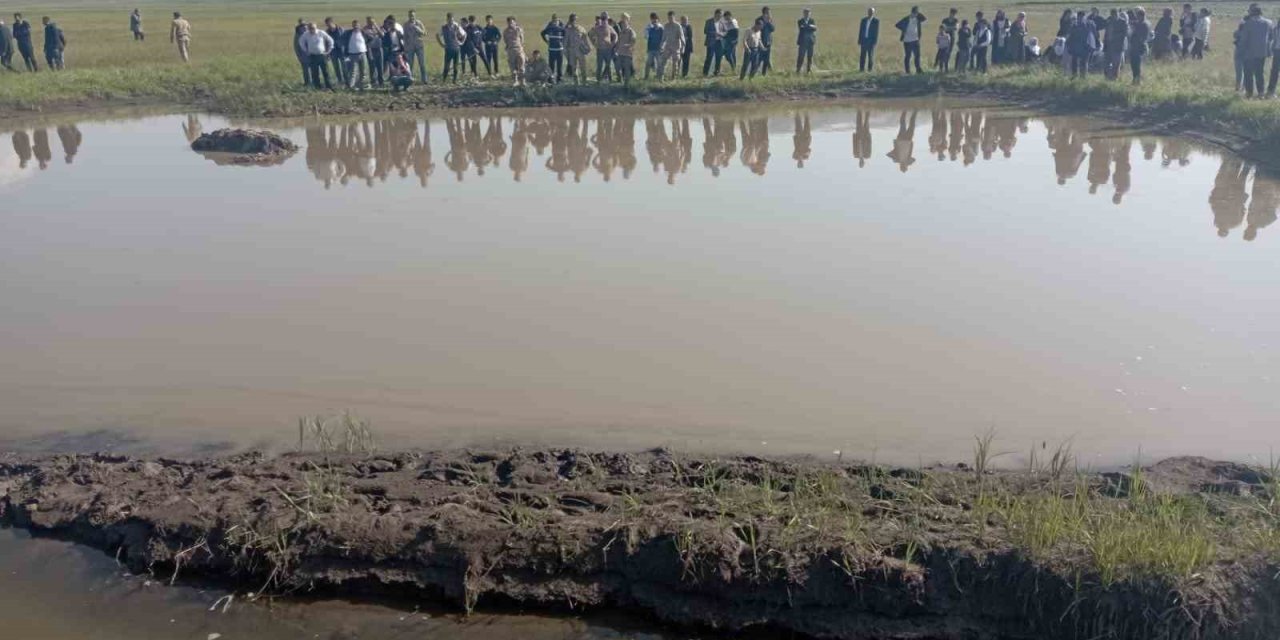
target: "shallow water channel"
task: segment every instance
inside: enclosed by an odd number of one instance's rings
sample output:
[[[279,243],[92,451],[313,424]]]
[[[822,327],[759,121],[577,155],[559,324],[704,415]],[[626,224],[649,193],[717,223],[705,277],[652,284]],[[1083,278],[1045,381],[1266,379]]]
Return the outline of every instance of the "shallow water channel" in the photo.
[[[202,115],[34,122],[5,132],[0,154],[0,354],[0,444],[29,451],[113,450],[200,453],[290,446],[297,416],[348,408],[372,420],[384,446],[562,445],[861,457],[907,462],[966,459],[975,434],[996,428],[1002,449],[1022,451],[1071,439],[1087,465],[1184,453],[1249,460],[1279,444],[1275,396],[1280,337],[1276,216],[1280,179],[1238,158],[1180,140],[1142,136],[1082,118],[1040,118],[1008,108],[931,101],[828,106],[551,110],[243,123]],[[125,577],[102,555],[0,530],[0,616],[21,638],[326,638],[411,636],[569,638],[657,637],[581,620],[504,617],[459,621],[447,615],[344,604],[233,607],[230,614],[208,611],[222,593],[160,588],[165,577]],[[293,158],[271,167],[231,166],[188,150],[194,136],[230,124],[272,128],[305,147]]]

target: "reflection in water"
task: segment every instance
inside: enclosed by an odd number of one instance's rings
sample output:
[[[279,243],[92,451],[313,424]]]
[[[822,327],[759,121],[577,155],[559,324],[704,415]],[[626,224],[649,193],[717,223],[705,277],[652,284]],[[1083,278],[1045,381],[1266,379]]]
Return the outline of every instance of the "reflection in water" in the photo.
[[[533,155],[558,182],[580,183],[591,169],[605,182],[632,179],[636,165],[636,130],[642,120],[645,152],[653,172],[673,185],[690,167],[697,123],[684,116],[626,114],[580,117],[549,111],[545,117],[480,117],[450,116],[443,120],[447,144],[443,162],[456,181],[463,182],[470,173],[481,178],[504,162],[517,183],[529,173]],[[342,124],[313,125],[306,128],[306,162],[313,175],[328,188],[356,181],[372,186],[394,174],[405,179],[411,172],[425,188],[435,169],[431,145],[432,122],[400,116]],[[1163,167],[1186,167],[1194,149],[1184,140],[1093,135],[1064,119],[1043,121],[1058,185],[1065,185],[1083,174],[1090,194],[1104,193],[1109,185],[1113,204],[1121,204],[1132,188],[1132,159],[1136,142],[1145,161],[1159,160]],[[931,109],[929,114],[928,151],[940,162],[959,162],[966,166],[982,161],[1012,158],[1020,135],[1028,133],[1031,118],[969,109]],[[1275,220],[1280,193],[1280,177],[1258,170],[1238,157],[1225,156],[1210,196],[1215,226],[1223,237],[1249,220],[1244,236],[1250,240]],[[702,166],[717,178],[735,159],[752,174],[765,176],[770,158],[770,126],[775,123],[766,115],[707,115],[700,118]],[[896,114],[897,132],[886,155],[904,174],[916,164],[915,145],[920,110],[908,109]],[[856,108],[852,117],[852,155],[863,169],[873,158],[873,110]],[[792,158],[799,169],[813,157],[813,113],[799,110],[792,115]],[[26,132],[14,132],[14,146],[24,164],[33,153]],[[47,136],[37,130],[35,157],[47,162]],[[66,135],[58,129],[69,159],[79,143],[79,134]],[[191,115],[182,129],[189,140],[199,135],[202,125]]]
[[[13,149],[18,158],[18,169],[26,169],[34,157],[40,170],[48,169],[53,157],[53,150],[51,146],[48,128],[40,128],[29,132],[25,130],[14,131],[11,135]],[[82,134],[76,124],[58,125],[55,130],[61,146],[66,164],[72,164],[82,142]]]
[[[491,116],[451,116],[443,119],[444,165],[459,183],[471,175],[481,178],[504,165],[517,183],[528,176],[533,158],[558,181],[579,183],[592,171],[604,182],[632,179],[638,161],[636,131],[643,120],[644,150],[653,172],[673,185],[688,171],[693,155],[695,129],[700,129],[703,166],[714,178],[737,162],[754,175],[765,176],[770,159],[770,127],[785,129],[788,123],[757,113],[717,113],[698,117],[620,112],[581,116],[554,111],[529,117]],[[394,116],[342,123],[316,124],[305,127],[306,166],[326,189],[356,182],[371,187],[394,176],[407,180],[411,174],[425,189],[435,171],[431,120]],[[1083,174],[1090,194],[1111,193],[1111,201],[1119,206],[1132,190],[1133,157],[1137,145],[1143,161],[1157,161],[1166,168],[1188,167],[1195,149],[1185,139],[1095,135],[1069,120],[1045,119],[1043,125],[1058,185],[1065,185]],[[1029,132],[1030,117],[971,109],[930,108],[926,138],[929,154],[941,162],[973,163],[1012,157],[1020,135]],[[1224,154],[1209,197],[1215,229],[1224,238],[1243,226],[1243,238],[1252,240],[1275,220],[1280,192],[1280,177],[1240,158]],[[915,146],[920,109],[903,109],[895,114],[896,132],[885,155],[904,174],[916,165]],[[48,169],[54,156],[48,127],[11,133],[17,170],[26,170],[33,162],[41,170]],[[791,114],[791,156],[797,168],[804,168],[813,156],[815,112],[800,109]],[[885,112],[857,107],[852,114],[852,154],[858,168],[866,168],[873,158],[873,116]],[[75,124],[55,127],[66,164],[72,163],[82,144],[82,133]],[[199,116],[187,115],[180,129],[189,143],[205,130]]]

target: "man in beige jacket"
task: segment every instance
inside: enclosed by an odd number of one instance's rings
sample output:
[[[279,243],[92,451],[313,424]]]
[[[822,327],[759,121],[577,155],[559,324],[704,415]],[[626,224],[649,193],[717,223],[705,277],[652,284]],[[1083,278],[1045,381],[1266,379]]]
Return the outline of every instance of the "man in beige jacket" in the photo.
[[[503,41],[508,58],[510,68],[514,78],[514,86],[525,86],[525,62],[524,35],[523,28],[517,24],[513,15],[506,18],[507,26],[503,33]]]
[[[189,47],[191,36],[191,26],[189,22],[181,16],[180,12],[174,11],[171,26],[170,39],[171,43],[176,43],[180,57],[182,58],[184,62],[189,62]]]
[[[660,80],[665,79],[665,72],[666,66],[670,61],[672,70],[672,80],[678,76],[680,66],[679,61],[685,46],[685,35],[683,27],[677,22],[674,11],[668,11],[667,20],[663,27],[662,50],[658,68],[658,76]]]
[[[570,74],[573,78],[575,84],[585,84],[587,80],[586,57],[592,50],[587,31],[578,23],[576,14],[571,14],[565,28],[565,46]]]
[[[615,45],[614,54],[616,67],[624,85],[628,85],[635,74],[634,65],[634,50],[637,39],[637,32],[631,27],[629,14],[623,12],[618,23],[618,35]]]

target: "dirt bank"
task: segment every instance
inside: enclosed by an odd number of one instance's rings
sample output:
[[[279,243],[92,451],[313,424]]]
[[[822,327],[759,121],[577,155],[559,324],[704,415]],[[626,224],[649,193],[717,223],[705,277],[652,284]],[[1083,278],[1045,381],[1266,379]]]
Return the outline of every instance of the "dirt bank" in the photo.
[[[978,473],[970,467],[903,469],[797,460],[692,458],[659,451],[636,454],[591,454],[574,451],[518,451],[497,453],[295,454],[273,459],[254,454],[195,461],[108,456],[0,457],[0,523],[99,547],[135,570],[169,578],[224,580],[254,592],[435,598],[468,610],[491,602],[552,609],[615,607],[643,611],[670,622],[730,630],[764,626],[824,638],[862,639],[991,638],[1274,639],[1280,632],[1280,541],[1273,475],[1239,465],[1183,457],[1125,474],[1073,475],[1057,460],[1017,473]]]

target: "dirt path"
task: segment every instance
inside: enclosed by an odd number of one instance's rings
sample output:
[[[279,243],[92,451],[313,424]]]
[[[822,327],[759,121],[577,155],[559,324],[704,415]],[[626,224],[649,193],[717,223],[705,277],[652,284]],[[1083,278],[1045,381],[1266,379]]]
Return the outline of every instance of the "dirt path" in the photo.
[[[133,569],[167,579],[214,580],[259,593],[437,598],[467,610],[493,602],[565,611],[607,606],[642,611],[671,622],[728,630],[763,627],[841,639],[1000,638],[1275,638],[1280,632],[1280,590],[1276,555],[1222,538],[1214,558],[1190,574],[1133,568],[1109,577],[1079,548],[1064,542],[1041,552],[1026,544],[1012,511],[984,507],[998,494],[1002,500],[1051,499],[1085,490],[1098,514],[1139,509],[1137,494],[1202,501],[1226,527],[1246,529],[1253,520],[1232,521],[1233,509],[1263,505],[1271,477],[1246,467],[1197,459],[1168,460],[1138,475],[1094,475],[1072,481],[1049,467],[1034,474],[979,474],[964,468],[916,470],[784,460],[685,458],[662,450],[640,454],[587,454],[570,450],[497,453],[297,454],[269,460],[257,454],[201,461],[139,460],[105,455],[28,458],[0,455],[0,523],[99,547]]]

